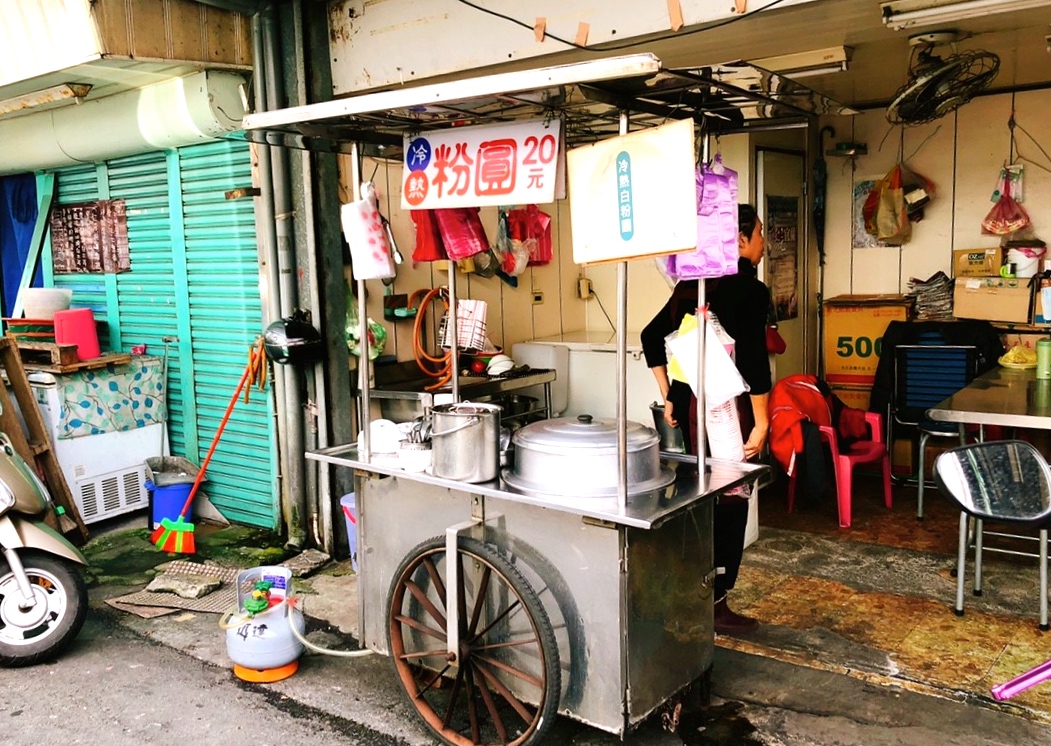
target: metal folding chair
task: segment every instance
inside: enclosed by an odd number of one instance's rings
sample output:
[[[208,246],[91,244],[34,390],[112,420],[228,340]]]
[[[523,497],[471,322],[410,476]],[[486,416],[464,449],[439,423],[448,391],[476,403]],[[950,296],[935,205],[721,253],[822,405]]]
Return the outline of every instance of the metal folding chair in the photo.
[[[937,422],[926,417],[926,410],[940,403],[972,381],[977,373],[977,347],[964,345],[900,345],[895,347],[895,383],[888,419],[888,446],[893,454],[894,429],[897,425],[913,427],[918,442],[918,457],[915,476],[903,481],[910,482],[915,478],[917,485],[917,519],[923,519],[923,500],[926,483],[925,467],[927,442],[933,437],[957,437],[961,446],[966,443],[965,425],[960,424]]]
[[[1040,630],[1048,631],[1048,528],[1051,523],[1051,469],[1036,448],[1024,441],[1008,440],[985,442],[953,448],[940,455],[934,464],[934,478],[939,489],[956,501],[961,508],[957,562],[957,588],[955,614],[963,616],[966,550],[969,542],[968,519],[973,517],[978,523],[987,520],[1037,527],[1039,531],[1039,590]],[[976,547],[975,564],[976,576],[981,570],[981,551],[979,543]]]

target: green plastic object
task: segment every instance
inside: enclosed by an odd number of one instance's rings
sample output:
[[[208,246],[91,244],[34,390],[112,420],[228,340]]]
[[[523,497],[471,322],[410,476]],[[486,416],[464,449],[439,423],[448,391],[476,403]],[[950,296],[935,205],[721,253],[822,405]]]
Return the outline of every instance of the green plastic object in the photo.
[[[273,584],[269,581],[257,581],[253,587],[254,589],[252,594],[244,603],[244,610],[250,614],[256,614],[266,610],[269,606],[269,593]]]

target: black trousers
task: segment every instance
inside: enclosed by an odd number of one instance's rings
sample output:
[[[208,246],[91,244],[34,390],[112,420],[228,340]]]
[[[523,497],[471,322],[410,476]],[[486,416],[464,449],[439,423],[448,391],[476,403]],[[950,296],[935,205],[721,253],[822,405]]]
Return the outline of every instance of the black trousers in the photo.
[[[721,599],[735,585],[743,555],[744,543],[747,526],[749,501],[737,496],[719,496],[714,510],[713,527],[713,550],[715,568],[724,568],[724,573],[716,576],[714,581],[715,601]],[[673,384],[669,397],[673,405],[673,413],[683,434],[688,453],[696,454],[696,444],[693,430],[696,424],[696,401],[686,384]],[[750,401],[746,393],[738,399],[738,410],[742,428],[746,432],[751,432],[753,420]],[[686,393],[688,397],[679,398],[682,393]],[[677,386],[683,387],[676,391]]]

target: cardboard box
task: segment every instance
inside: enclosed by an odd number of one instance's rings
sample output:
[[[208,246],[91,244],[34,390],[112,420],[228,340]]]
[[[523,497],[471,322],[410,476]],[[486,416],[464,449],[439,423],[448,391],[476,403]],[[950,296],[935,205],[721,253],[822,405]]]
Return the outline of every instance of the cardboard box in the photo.
[[[977,277],[975,278],[956,278],[954,290],[954,317],[1025,324],[1030,323],[1031,291],[1028,278],[1023,278]]]
[[[909,318],[913,302],[912,298],[899,295],[843,295],[828,299],[823,304],[824,356],[824,378],[829,384],[871,387],[879,360],[883,335],[890,321],[904,321]]]
[[[1000,339],[1006,351],[1015,346],[1020,345],[1035,351],[1037,340],[1049,338],[1047,333],[1002,333]]]
[[[973,277],[998,276],[1004,259],[1004,251],[1000,248],[992,248],[988,249],[962,249],[953,251],[953,268],[955,277]]]
[[[867,386],[831,385],[829,387],[833,393],[846,405],[853,408],[868,411],[871,394],[871,387]]]

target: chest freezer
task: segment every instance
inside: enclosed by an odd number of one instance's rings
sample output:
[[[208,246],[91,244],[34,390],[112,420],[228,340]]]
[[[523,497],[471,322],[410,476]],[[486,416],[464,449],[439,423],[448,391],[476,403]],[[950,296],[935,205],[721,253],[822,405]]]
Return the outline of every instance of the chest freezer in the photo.
[[[29,374],[29,383],[49,434],[53,451],[84,523],[91,523],[148,507],[148,494],[145,488],[145,462],[148,457],[167,455],[165,386],[159,358],[137,357],[131,364],[99,370],[62,374],[36,372]]]

